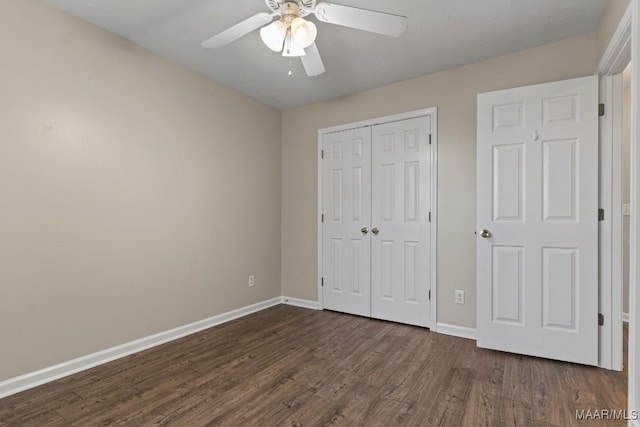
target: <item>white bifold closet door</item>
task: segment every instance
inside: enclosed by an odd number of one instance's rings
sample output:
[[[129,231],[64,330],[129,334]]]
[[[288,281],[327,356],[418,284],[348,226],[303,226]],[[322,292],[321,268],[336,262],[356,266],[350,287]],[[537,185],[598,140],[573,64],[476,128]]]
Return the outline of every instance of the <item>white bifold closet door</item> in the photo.
[[[427,116],[323,135],[323,188],[323,306],[328,309],[420,326],[429,326],[430,314],[430,255],[431,151],[429,143],[430,121]]]

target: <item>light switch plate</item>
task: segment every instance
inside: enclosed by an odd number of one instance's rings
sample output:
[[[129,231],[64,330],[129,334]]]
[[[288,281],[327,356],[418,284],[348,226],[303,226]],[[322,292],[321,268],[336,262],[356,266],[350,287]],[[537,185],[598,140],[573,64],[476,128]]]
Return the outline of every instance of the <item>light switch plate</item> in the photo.
[[[630,216],[631,214],[631,205],[629,204],[623,204],[623,216]]]

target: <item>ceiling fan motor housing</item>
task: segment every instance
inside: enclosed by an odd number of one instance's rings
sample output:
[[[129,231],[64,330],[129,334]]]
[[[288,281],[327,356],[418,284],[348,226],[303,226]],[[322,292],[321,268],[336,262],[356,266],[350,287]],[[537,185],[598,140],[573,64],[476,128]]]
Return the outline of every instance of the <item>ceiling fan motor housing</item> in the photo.
[[[312,10],[315,8],[316,0],[265,0],[266,5],[270,9],[275,13],[279,13],[283,10],[283,6],[287,3],[291,3],[295,4],[298,8],[299,12],[297,16],[303,17],[309,15],[310,12],[307,9]]]

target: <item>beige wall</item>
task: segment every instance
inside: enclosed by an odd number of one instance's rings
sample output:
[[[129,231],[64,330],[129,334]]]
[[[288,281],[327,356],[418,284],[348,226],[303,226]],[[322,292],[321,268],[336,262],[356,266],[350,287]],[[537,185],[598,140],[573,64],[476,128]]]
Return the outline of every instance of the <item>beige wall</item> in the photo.
[[[596,33],[596,41],[597,57],[599,61],[608,46],[609,42],[615,31],[631,0],[607,0],[605,7],[600,18]]]
[[[317,130],[321,128],[433,106],[438,107],[439,146],[438,303],[438,322],[475,327],[475,294],[476,156],[476,95],[482,92],[589,75],[593,74],[596,64],[595,33],[462,67],[371,90],[337,100],[310,105],[284,112],[282,122],[282,283],[284,295],[317,300],[317,247],[316,224],[317,200]],[[466,305],[454,304],[454,289],[466,290]]]
[[[630,146],[631,122],[631,97],[630,86],[624,88],[623,103],[623,150],[622,154],[623,168],[623,204],[630,204],[630,189],[631,179],[630,174],[631,162]],[[623,313],[629,313],[629,250],[630,228],[630,216],[623,216]]]
[[[280,113],[189,70],[54,9],[37,0],[0,0],[0,79],[2,83],[0,109],[0,381],[24,373],[280,295],[280,224],[281,220],[280,141]],[[248,289],[248,274],[256,274],[256,288]]]
[[[5,83],[0,101],[0,313],[0,381],[24,373],[279,295],[316,300],[316,131],[320,128],[433,106],[439,107],[439,322],[473,327],[475,323],[475,120],[476,93],[591,74],[629,0],[609,0],[596,33],[360,93],[356,95],[280,113],[189,70],[34,0],[0,0],[0,77]],[[466,306],[453,304],[454,289],[467,291]],[[256,274],[256,288],[247,288],[247,275]]]

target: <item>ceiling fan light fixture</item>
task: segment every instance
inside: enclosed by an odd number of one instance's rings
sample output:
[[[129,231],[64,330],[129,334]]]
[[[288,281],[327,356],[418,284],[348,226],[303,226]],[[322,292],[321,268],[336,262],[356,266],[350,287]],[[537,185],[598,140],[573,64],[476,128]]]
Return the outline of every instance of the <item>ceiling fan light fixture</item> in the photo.
[[[291,23],[291,34],[294,42],[303,49],[308,47],[313,44],[316,38],[317,34],[317,28],[315,24],[300,17],[296,17]]]
[[[283,50],[283,46],[285,39],[287,35],[287,29],[286,24],[279,20],[261,28],[260,33],[261,38],[265,45],[275,52],[279,52]]]
[[[264,0],[271,13],[257,13],[202,42],[201,46],[207,49],[220,49],[259,28],[261,37],[267,47],[287,57],[300,57],[307,76],[317,76],[325,72],[325,68],[316,45],[317,29],[314,23],[306,20],[305,17],[312,15],[320,22],[332,24],[389,36],[398,37],[408,28],[408,18],[404,16],[338,4],[328,3],[323,0]]]

